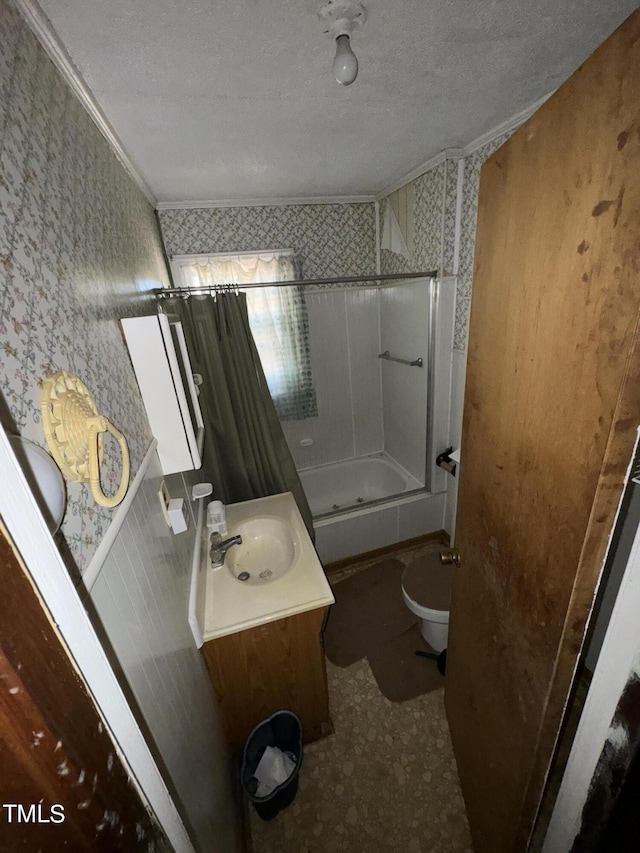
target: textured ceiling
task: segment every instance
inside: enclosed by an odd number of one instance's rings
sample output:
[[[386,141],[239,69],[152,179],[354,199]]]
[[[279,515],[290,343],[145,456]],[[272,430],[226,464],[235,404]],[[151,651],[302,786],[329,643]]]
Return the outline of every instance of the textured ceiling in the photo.
[[[378,192],[446,148],[465,145],[555,89],[638,5],[630,0],[364,0],[370,17],[352,41],[361,69],[354,85],[344,89],[332,80],[333,47],[316,20],[317,0],[38,0],[142,177],[160,201],[233,200],[363,195]]]

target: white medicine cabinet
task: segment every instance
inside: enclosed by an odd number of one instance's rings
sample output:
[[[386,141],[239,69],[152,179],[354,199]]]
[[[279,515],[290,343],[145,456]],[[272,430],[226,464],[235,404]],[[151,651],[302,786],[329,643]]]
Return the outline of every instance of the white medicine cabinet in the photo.
[[[158,441],[157,449],[163,473],[168,474],[201,468],[204,437],[204,425],[182,325],[178,319],[162,314],[121,319],[121,324],[153,435]]]

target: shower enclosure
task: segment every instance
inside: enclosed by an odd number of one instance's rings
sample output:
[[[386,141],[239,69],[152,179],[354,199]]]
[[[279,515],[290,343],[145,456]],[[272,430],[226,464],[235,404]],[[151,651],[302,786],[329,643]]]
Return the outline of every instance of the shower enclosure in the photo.
[[[445,449],[448,436],[450,371],[454,305],[454,285],[452,279],[421,278],[380,284],[305,288],[313,380],[317,403],[317,416],[298,421],[282,420],[282,426],[314,516],[317,550],[325,563],[442,529],[447,474],[434,466],[435,455]]]
[[[281,279],[232,285],[248,292],[254,288],[300,288],[306,304],[308,335],[292,349],[293,362],[310,364],[313,403],[302,414],[279,411],[280,422],[312,511],[318,553],[325,564],[443,529],[448,474],[435,465],[435,457],[448,447],[455,290],[455,278],[436,278],[430,273],[410,273],[402,277],[393,275],[286,282]],[[287,349],[272,330],[258,347],[267,376],[271,373],[269,349]],[[214,291],[221,285],[196,282],[185,288],[169,288],[159,292],[160,297]],[[180,264],[193,265],[201,256],[182,256],[173,258],[174,273],[180,281]],[[205,264],[217,256],[202,256]],[[275,312],[282,313],[283,298]],[[260,335],[260,320],[253,333]],[[294,316],[282,318],[291,324]]]

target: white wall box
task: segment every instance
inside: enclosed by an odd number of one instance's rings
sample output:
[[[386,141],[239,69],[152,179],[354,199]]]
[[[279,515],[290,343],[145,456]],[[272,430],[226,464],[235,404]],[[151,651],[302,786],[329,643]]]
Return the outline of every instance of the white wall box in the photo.
[[[204,437],[204,426],[181,322],[162,314],[158,315],[121,319],[122,327],[152,432],[158,443],[157,449],[164,475],[201,468]]]

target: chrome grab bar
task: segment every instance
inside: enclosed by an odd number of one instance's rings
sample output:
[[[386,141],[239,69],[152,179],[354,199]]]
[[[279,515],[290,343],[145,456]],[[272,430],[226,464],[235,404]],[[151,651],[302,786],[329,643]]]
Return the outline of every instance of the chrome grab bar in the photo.
[[[414,366],[423,367],[423,358],[418,358],[414,360],[410,360],[394,357],[390,355],[389,350],[387,350],[377,356],[379,357],[377,358],[400,363],[405,364],[410,366]]]

